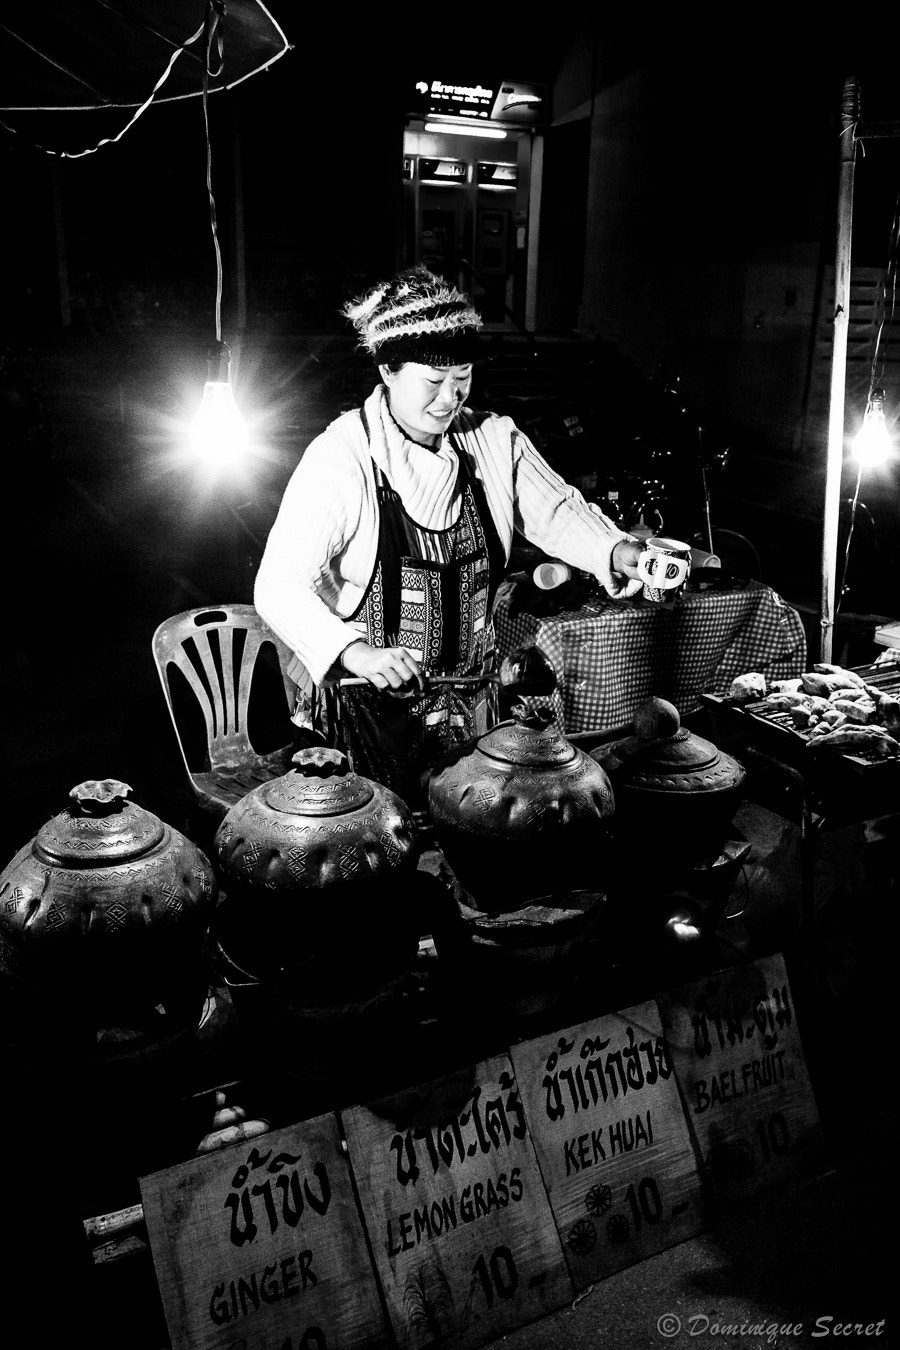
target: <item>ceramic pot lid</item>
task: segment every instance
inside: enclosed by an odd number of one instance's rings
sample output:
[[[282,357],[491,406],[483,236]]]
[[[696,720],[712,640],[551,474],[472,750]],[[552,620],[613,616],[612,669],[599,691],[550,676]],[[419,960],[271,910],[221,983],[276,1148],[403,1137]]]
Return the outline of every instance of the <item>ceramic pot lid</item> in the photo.
[[[544,654],[535,644],[513,650],[502,662],[499,677],[500,685],[514,701],[511,711],[511,719],[498,724],[476,741],[477,750],[501,762],[517,766],[543,769],[568,764],[576,757],[577,751],[561,734],[554,724],[552,710],[545,705],[537,704],[534,700],[551,695],[557,684],[554,670]]]
[[[70,806],[44,825],[36,835],[33,847],[35,855],[42,861],[57,866],[76,868],[95,868],[119,863],[139,857],[156,847],[164,838],[165,826],[157,816],[125,798],[132,788],[118,779],[86,780],[70,790]]]
[[[578,755],[575,747],[562,736],[554,722],[551,710],[544,705],[528,711],[522,704],[514,706],[512,720],[501,722],[478,739],[477,748],[486,755],[505,763],[538,769],[546,769],[568,764]]]
[[[639,707],[634,716],[635,736],[615,751],[621,761],[620,781],[629,785],[666,790],[717,790],[737,783],[744,778],[743,766],[708,740],[681,727],[677,709],[665,700],[652,697]]]
[[[351,770],[346,755],[337,749],[316,745],[300,751],[291,758],[296,767],[272,783],[261,795],[265,803],[274,810],[293,815],[319,817],[350,813],[364,806],[374,798],[374,788],[370,782]]]

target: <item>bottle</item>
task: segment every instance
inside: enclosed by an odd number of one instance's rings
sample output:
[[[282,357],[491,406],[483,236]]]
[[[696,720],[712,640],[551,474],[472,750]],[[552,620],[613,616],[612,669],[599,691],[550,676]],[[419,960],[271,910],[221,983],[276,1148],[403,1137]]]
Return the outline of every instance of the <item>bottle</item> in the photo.
[[[628,533],[641,541],[645,541],[656,535],[657,531],[652,528],[645,522],[642,514],[636,523],[628,527]]]
[[[622,522],[622,512],[620,502],[619,484],[612,478],[607,478],[598,485],[597,503],[603,513],[615,524],[621,526]]]

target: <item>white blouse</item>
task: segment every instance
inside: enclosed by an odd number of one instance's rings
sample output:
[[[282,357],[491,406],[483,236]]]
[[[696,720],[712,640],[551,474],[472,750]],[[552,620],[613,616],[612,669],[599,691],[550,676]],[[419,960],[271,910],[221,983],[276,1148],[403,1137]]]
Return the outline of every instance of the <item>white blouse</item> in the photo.
[[[310,443],[288,483],[256,577],[254,603],[263,619],[297,656],[289,674],[301,685],[309,683],[305,670],[318,685],[342,676],[335,666],[342,652],[365,632],[362,624],[347,621],[361,602],[375,566],[379,524],[373,460],[399,496],[408,515],[423,528],[442,531],[456,522],[461,506],[455,443],[466,446],[508,559],[515,529],[546,553],[596,577],[612,596],[636,594],[642,584],[611,571],[611,551],[618,540],[629,537],[552,470],[510,418],[463,409],[435,451],[408,440],[389,414],[384,386],[379,385],[364,403],[370,440],[358,409],[341,415]]]

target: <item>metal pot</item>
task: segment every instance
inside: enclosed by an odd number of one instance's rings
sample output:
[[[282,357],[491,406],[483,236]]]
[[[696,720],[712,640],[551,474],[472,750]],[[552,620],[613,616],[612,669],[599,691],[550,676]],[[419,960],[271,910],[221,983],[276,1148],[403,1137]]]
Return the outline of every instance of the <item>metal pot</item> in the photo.
[[[431,775],[428,790],[429,811],[437,839],[455,875],[470,896],[474,907],[483,911],[509,911],[538,897],[601,885],[610,822],[616,808],[607,771],[562,736],[545,706],[530,707],[527,700],[533,692],[547,693],[554,674],[537,648],[529,650],[518,680],[507,670],[501,672],[501,684],[516,696],[511,718],[446,757]]]
[[[131,787],[116,779],[89,780],[71,789],[69,806],[44,825],[31,842],[22,848],[0,876],[0,970],[15,990],[38,990],[50,1021],[64,1007],[66,1020],[93,1027],[146,1024],[149,1011],[206,993],[206,975],[199,956],[218,888],[210,862],[194,844],[149,811],[126,799]]]
[[[708,851],[726,834],[742,796],[746,771],[741,763],[704,738],[681,727],[679,711],[665,699],[651,698],[642,703],[635,713],[632,735],[598,747],[590,753],[593,759],[606,770],[613,785],[617,807],[615,829],[617,837],[632,849],[632,861],[653,869],[654,863],[670,866]]]
[[[301,978],[308,1002],[334,995],[336,984],[353,989],[366,971],[383,973],[384,963],[403,962],[417,946],[418,932],[414,883],[420,847],[412,812],[394,792],[352,771],[344,753],[323,746],[299,750],[288,773],[249,792],[230,809],[216,832],[212,849],[225,894],[217,917],[216,932],[225,955],[252,978]]]

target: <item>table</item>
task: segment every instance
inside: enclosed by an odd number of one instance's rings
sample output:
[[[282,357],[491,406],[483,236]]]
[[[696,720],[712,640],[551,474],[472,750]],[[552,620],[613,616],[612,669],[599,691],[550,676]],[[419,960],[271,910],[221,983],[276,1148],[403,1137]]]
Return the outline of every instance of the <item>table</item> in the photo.
[[[704,694],[714,743],[736,756],[748,770],[746,793],[750,799],[799,826],[802,957],[808,971],[816,970],[817,944],[815,878],[819,839],[827,831],[858,823],[877,836],[880,830],[887,840],[900,838],[900,759],[866,762],[862,757],[810,750],[802,733],[778,722],[777,715],[755,716],[750,705],[734,705],[713,694]],[[864,680],[872,681],[889,694],[900,694],[900,666],[865,665],[850,668]]]
[[[806,669],[806,638],[800,615],[777,593],[759,581],[735,582],[732,587],[684,592],[672,605],[660,605],[642,599],[614,600],[596,595],[573,608],[533,614],[527,604],[545,610],[553,593],[538,592],[524,573],[506,579],[496,597],[494,619],[500,656],[520,646],[536,644],[554,666],[558,687],[548,702],[564,735],[627,724],[642,701],[654,695],[671,701],[683,718],[701,710],[703,693],[725,694],[735,676],[757,670],[772,678],[795,678]]]

